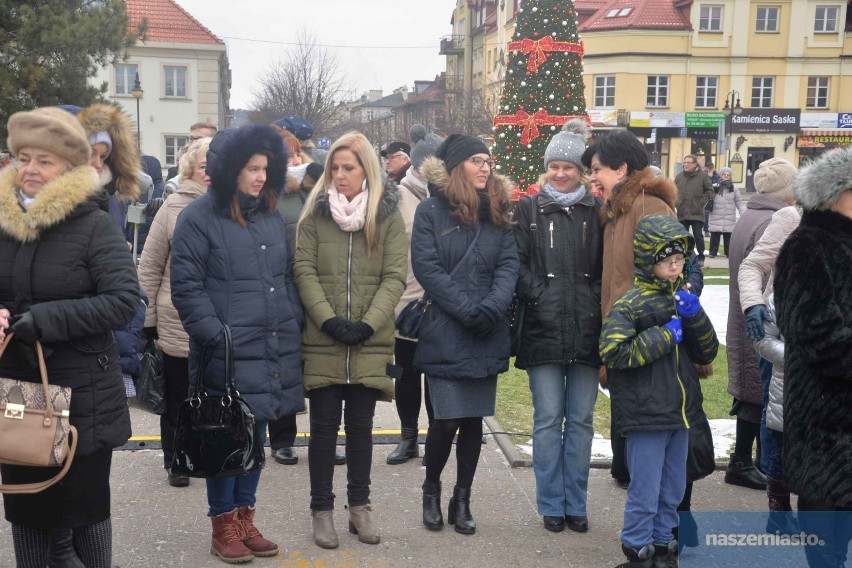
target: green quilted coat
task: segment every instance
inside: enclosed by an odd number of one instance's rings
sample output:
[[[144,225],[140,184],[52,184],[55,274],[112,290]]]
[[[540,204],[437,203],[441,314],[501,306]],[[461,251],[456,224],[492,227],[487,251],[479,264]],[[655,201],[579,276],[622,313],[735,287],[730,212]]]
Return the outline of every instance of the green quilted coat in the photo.
[[[676,346],[669,330],[663,326],[677,314],[673,296],[683,283],[683,274],[675,284],[653,276],[653,257],[667,242],[682,238],[688,251],[692,246],[692,238],[674,216],[652,215],[642,219],[637,227],[634,240],[634,286],[616,301],[603,323],[600,341],[600,356],[608,368],[614,430],[619,434],[632,430],[668,430],[689,428],[692,423],[702,419],[702,396],[698,377],[693,363],[708,364],[716,357],[718,341],[711,322],[702,308],[694,316],[682,318],[683,342]]]
[[[381,390],[380,400],[392,400],[394,389],[389,373],[393,373],[394,335],[395,323],[394,310],[405,287],[408,265],[408,242],[402,217],[398,209],[399,191],[394,183],[387,182],[378,214],[380,225],[380,249],[377,257],[368,257],[365,250],[363,229],[352,233],[342,231],[332,217],[327,197],[324,193],[317,199],[313,214],[304,219],[299,229],[294,264],[295,281],[307,315],[303,337],[304,381],[305,391],[335,384],[360,384]],[[363,320],[376,332],[364,343],[351,347],[338,343],[320,330],[321,324],[336,315],[355,321]]]

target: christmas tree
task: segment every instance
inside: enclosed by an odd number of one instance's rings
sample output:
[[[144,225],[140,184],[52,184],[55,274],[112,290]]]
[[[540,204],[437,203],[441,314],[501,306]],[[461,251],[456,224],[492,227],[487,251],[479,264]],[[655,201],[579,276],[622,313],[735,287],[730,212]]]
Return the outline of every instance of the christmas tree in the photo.
[[[572,1],[550,0],[524,0],[519,11],[513,39],[509,44],[509,62],[498,114],[494,119],[495,142],[492,151],[499,173],[507,176],[517,183],[514,199],[534,191],[539,176],[543,171],[543,155],[548,142],[566,121],[578,117],[588,122],[584,93],[583,70],[583,47],[577,32],[576,12]]]

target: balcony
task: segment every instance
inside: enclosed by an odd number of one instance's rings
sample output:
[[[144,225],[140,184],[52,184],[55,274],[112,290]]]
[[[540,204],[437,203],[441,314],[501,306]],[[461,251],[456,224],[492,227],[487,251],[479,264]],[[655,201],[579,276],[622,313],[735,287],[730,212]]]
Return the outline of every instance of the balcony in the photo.
[[[460,55],[464,53],[464,36],[460,35],[451,35],[441,38],[439,53],[442,55]]]
[[[445,92],[461,92],[464,87],[464,77],[461,75],[444,75],[445,83]]]

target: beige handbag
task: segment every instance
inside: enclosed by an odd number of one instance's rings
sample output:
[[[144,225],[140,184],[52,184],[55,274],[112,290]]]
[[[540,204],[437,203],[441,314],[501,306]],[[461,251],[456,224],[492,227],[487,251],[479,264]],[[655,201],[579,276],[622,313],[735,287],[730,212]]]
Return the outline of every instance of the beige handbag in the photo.
[[[0,378],[0,463],[21,466],[44,467],[62,467],[56,476],[41,482],[24,484],[0,485],[0,493],[18,494],[37,493],[53,485],[62,479],[71,467],[77,444],[77,431],[70,423],[71,388],[49,385],[42,346],[37,340],[35,344],[41,378],[41,384],[7,378]],[[0,359],[12,340],[14,333],[8,335],[0,348]],[[69,432],[71,437],[69,448]]]

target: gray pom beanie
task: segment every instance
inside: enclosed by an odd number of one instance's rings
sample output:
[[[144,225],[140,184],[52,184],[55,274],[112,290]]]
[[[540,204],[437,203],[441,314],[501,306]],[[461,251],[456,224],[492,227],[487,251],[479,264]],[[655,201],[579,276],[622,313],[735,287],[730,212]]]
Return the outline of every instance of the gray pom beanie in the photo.
[[[576,118],[565,123],[560,132],[553,136],[544,153],[544,164],[545,170],[551,161],[565,161],[576,165],[582,172],[585,168],[582,163],[582,156],[586,148],[586,143],[589,133],[587,124],[582,119]]]
[[[410,128],[409,137],[412,143],[410,154],[410,159],[412,166],[416,171],[420,166],[428,157],[434,156],[443,139],[436,134],[427,132],[426,127],[420,124],[415,124]]]
[[[800,171],[795,183],[795,194],[798,202],[805,211],[824,211],[830,208],[844,191],[852,189],[852,146],[844,149],[837,149],[826,152],[819,159]]]

